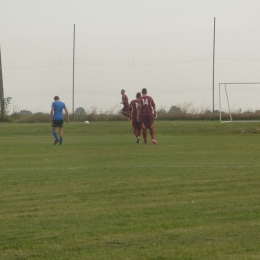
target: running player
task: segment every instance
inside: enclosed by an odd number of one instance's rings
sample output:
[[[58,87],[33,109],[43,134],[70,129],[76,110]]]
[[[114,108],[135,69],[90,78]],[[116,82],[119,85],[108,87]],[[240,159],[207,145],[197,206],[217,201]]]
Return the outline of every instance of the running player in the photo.
[[[148,129],[150,130],[150,134],[152,139],[152,144],[153,142],[156,146],[157,143],[154,138],[154,118],[156,118],[157,117],[156,112],[156,106],[152,97],[147,95],[147,90],[148,89],[144,88],[142,90],[142,96],[139,100],[140,104],[140,108],[138,111],[137,120],[141,122],[142,126],[142,133],[144,140],[144,144],[147,144],[147,134],[146,129]]]
[[[141,123],[137,121],[137,111],[140,105],[139,100],[140,96],[141,98],[141,94],[139,91],[136,95],[136,99],[132,100],[130,103],[130,107],[129,109],[130,113],[130,117],[132,120],[132,127],[135,137],[136,135],[136,141],[138,145],[140,142],[140,135],[142,127]]]
[[[122,111],[121,109],[123,115],[129,118],[129,105],[128,98],[125,93],[125,91],[123,88],[121,91],[122,98],[122,102],[119,104],[123,104],[123,106]]]
[[[65,110],[66,114],[67,123],[69,123],[69,115],[68,110],[65,104],[66,103],[61,102],[58,96],[56,96],[54,97],[54,101],[52,104],[50,114],[50,121],[52,124],[52,132],[55,139],[54,143],[52,144],[56,145],[59,142],[61,146],[63,139],[63,109]],[[56,132],[55,130],[57,126],[59,129],[59,139]]]

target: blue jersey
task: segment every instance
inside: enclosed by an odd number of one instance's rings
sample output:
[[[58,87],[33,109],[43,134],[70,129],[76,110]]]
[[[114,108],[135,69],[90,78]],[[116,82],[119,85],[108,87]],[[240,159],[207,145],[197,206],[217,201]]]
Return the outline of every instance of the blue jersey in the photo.
[[[51,107],[55,109],[54,110],[53,120],[63,120],[63,109],[67,108],[66,107],[65,103],[64,103],[60,101],[55,101],[53,102]]]

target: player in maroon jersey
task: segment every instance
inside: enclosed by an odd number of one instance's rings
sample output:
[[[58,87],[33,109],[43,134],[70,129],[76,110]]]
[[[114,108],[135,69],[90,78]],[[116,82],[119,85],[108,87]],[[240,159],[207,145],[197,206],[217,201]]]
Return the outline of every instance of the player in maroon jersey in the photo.
[[[134,133],[136,137],[137,144],[141,143],[140,142],[140,135],[142,127],[141,122],[139,121],[137,121],[137,110],[138,110],[140,105],[139,100],[140,96],[141,98],[141,94],[139,91],[136,95],[136,99],[132,100],[130,103],[130,107],[129,109],[130,113],[130,117],[132,120],[132,128]]]
[[[122,98],[122,102],[119,104],[123,104],[123,106],[122,111],[121,109],[123,115],[129,118],[129,105],[128,98],[125,93],[125,91],[123,88],[121,91]]]
[[[156,112],[156,106],[152,97],[147,95],[147,90],[148,89],[144,88],[142,90],[142,96],[139,100],[140,104],[140,108],[138,111],[137,119],[141,122],[142,126],[142,133],[144,140],[144,144],[147,144],[147,134],[146,129],[149,129],[152,140],[153,143],[156,144],[158,144],[157,143],[154,138],[154,118],[156,118],[157,117]]]

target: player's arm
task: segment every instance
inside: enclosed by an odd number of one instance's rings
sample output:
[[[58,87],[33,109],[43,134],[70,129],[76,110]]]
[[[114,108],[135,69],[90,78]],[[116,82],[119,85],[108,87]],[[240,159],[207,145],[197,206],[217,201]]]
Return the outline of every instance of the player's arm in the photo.
[[[53,119],[54,107],[52,107],[50,113],[50,118],[49,119],[51,123]]]
[[[153,107],[154,118],[157,118],[156,106]]]
[[[66,115],[66,120],[67,118],[66,122],[69,123],[69,113],[67,108],[64,108]]]
[[[140,102],[137,108],[137,121],[140,122],[140,114],[141,104]]]
[[[153,99],[151,101],[151,105],[153,109],[154,118],[157,118],[156,106]]]
[[[130,102],[129,110],[129,114],[130,118],[132,118],[133,108],[132,102],[131,104]]]

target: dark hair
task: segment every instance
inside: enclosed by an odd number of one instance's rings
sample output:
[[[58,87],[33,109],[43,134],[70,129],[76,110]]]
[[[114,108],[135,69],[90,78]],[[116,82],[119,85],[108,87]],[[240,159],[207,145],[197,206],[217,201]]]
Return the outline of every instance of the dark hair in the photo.
[[[147,89],[145,88],[142,89],[142,94],[147,94]]]
[[[121,91],[125,92],[124,88],[123,90],[122,88]]]
[[[136,98],[140,98],[141,97],[141,93],[139,91],[136,95]]]
[[[56,96],[55,95],[54,100],[59,100],[59,98],[60,97]]]

